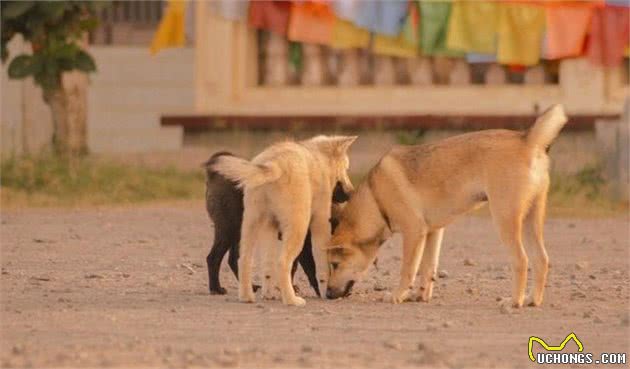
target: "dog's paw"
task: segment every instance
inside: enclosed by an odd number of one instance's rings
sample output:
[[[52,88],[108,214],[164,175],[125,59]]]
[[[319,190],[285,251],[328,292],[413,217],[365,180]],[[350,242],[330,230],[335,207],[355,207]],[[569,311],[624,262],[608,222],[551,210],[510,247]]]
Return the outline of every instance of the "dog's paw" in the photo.
[[[432,286],[430,287],[423,287],[421,286],[417,291],[411,298],[413,300],[419,302],[424,302],[429,303],[432,298]]]
[[[507,308],[508,304],[511,308],[518,309],[523,307],[523,300],[519,301],[516,299],[509,297],[503,297],[496,300],[498,301],[500,306],[506,306]]]
[[[391,294],[391,299],[392,303],[397,304],[404,303],[409,295],[409,291],[408,290],[400,291],[398,290]]]
[[[209,288],[211,289],[209,291],[211,295],[223,295],[227,294],[227,290],[224,288],[220,287],[217,287],[213,288]]]
[[[302,298],[298,296],[294,296],[293,298],[287,301],[285,301],[283,302],[287,305],[298,306],[305,306],[306,302],[305,299]]]
[[[542,303],[542,301],[536,301],[536,299],[530,294],[529,296],[528,294],[524,301],[524,306],[535,307],[537,307],[541,305]]]
[[[267,288],[263,287],[262,292],[261,294],[263,299],[268,300],[273,300],[280,299],[280,292],[279,288],[275,287],[271,287]]]
[[[244,291],[243,290],[239,290],[239,299],[241,302],[248,303],[252,303],[256,301],[256,299],[255,295],[251,289],[248,289]]]

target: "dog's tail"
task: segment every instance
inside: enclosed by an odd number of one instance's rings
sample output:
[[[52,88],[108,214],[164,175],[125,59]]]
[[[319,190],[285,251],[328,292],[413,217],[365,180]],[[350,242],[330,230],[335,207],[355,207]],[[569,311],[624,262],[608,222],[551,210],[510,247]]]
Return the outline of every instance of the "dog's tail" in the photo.
[[[539,116],[534,124],[527,133],[527,141],[529,145],[542,148],[547,149],[558,135],[560,131],[568,121],[568,119],[561,104],[555,104]]]
[[[210,177],[215,174],[216,174],[220,175],[221,174],[212,169],[212,166],[217,163],[218,159],[223,156],[228,156],[232,157],[235,155],[227,151],[221,151],[213,154],[207,161],[202,164],[202,167],[206,169],[206,173],[208,177]]]
[[[229,179],[238,183],[239,188],[248,187],[255,187],[275,181],[280,178],[282,172],[279,166],[275,163],[255,164],[241,158],[227,155],[224,155],[217,158],[209,167],[209,169],[217,172]]]

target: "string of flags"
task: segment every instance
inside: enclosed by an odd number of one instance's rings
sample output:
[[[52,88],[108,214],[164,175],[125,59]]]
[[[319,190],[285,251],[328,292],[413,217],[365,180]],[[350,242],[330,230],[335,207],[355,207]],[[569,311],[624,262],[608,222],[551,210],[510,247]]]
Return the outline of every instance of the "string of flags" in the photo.
[[[251,27],[271,32],[285,37],[294,42],[326,45],[336,49],[363,48],[376,54],[400,57],[437,56],[462,57],[471,62],[495,62],[506,65],[529,66],[538,64],[541,59],[550,60],[587,56],[593,63],[609,67],[618,66],[628,54],[630,39],[630,0],[588,0],[578,1],[522,0],[469,1],[459,0],[442,1],[372,0],[317,0],[307,1],[215,0],[208,3],[214,14],[233,21],[245,22]],[[165,14],[155,35],[151,48],[154,53],[165,47],[184,46],[185,0],[169,0]]]

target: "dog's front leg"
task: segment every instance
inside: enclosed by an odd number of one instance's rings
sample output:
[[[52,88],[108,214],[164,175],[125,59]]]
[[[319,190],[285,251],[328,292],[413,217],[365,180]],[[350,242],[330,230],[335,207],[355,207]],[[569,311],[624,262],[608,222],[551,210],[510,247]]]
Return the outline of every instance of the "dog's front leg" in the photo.
[[[329,221],[330,217],[330,213],[323,212],[314,214],[311,223],[311,236],[313,247],[312,251],[315,263],[317,280],[321,298],[326,299],[325,292],[327,290],[327,286],[329,275],[329,266],[327,257],[326,246],[330,239],[331,230],[331,226]]]
[[[426,240],[425,249],[422,256],[419,273],[420,279],[419,291],[418,298],[422,301],[427,302],[431,300],[438,265],[441,246],[443,236],[444,228],[442,228],[431,232],[427,235]]]
[[[400,282],[398,287],[394,292],[392,296],[392,301],[396,304],[404,302],[407,298],[412,290],[426,241],[426,232],[415,229],[407,232],[403,232],[403,253],[401,269]]]

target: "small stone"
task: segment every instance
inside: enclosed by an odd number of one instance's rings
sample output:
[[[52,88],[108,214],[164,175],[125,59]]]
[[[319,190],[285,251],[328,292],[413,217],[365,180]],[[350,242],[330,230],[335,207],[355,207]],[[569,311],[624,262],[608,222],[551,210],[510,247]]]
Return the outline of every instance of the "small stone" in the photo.
[[[464,259],[463,264],[466,266],[475,266],[476,264],[477,263],[473,260],[469,258],[465,258],[467,259]]]
[[[603,321],[599,316],[595,316],[593,320],[594,323],[599,324],[603,323]]]
[[[448,278],[449,277],[449,273],[445,270],[440,270],[438,273],[438,277],[444,279]]]
[[[593,280],[597,279],[596,278],[596,276],[592,274],[588,276],[590,277],[589,278]]]
[[[466,292],[471,295],[473,295],[477,294],[477,290],[474,288],[470,287],[466,289]]]
[[[621,325],[625,327],[629,326],[630,322],[629,321],[629,317],[626,315],[621,318]]]
[[[425,344],[421,342],[419,344],[418,342],[417,349],[419,351],[425,351],[427,348],[426,344]]]
[[[583,317],[584,318],[590,318],[592,315],[592,313],[588,311],[586,312],[584,312]]]
[[[573,299],[576,298],[585,298],[587,297],[586,294],[580,291],[576,291],[571,294],[571,298]]]
[[[307,353],[313,352],[313,348],[311,346],[307,345],[303,345],[301,348],[302,352]]]
[[[618,285],[616,288],[616,291],[621,292],[623,290],[623,286],[622,285]]]
[[[445,328],[449,328],[453,326],[453,323],[450,321],[446,321],[441,325]]]
[[[399,342],[393,341],[385,341],[384,344],[385,347],[390,349],[397,350],[401,350],[402,348],[401,344]]]
[[[105,278],[101,275],[97,274],[87,274],[89,275],[85,275],[84,278],[89,279],[101,279]]]
[[[574,228],[577,226],[573,223],[569,223],[568,226],[568,228]]]
[[[216,363],[223,367],[232,367],[237,366],[238,362],[238,358],[230,355],[220,354],[215,359]]]
[[[122,274],[123,278],[129,278],[130,276],[130,274],[126,273],[124,273]]]
[[[500,304],[500,312],[503,314],[512,314],[513,310],[511,306],[510,307],[510,302],[506,299],[504,299]]]
[[[380,281],[376,281],[373,287],[374,291],[385,291],[387,289]]]
[[[24,347],[21,345],[14,345],[12,349],[12,354],[16,355],[20,355],[20,354],[24,353]]]
[[[588,268],[589,267],[589,263],[587,261],[583,261],[575,264],[575,268],[578,270],[584,270]]]

